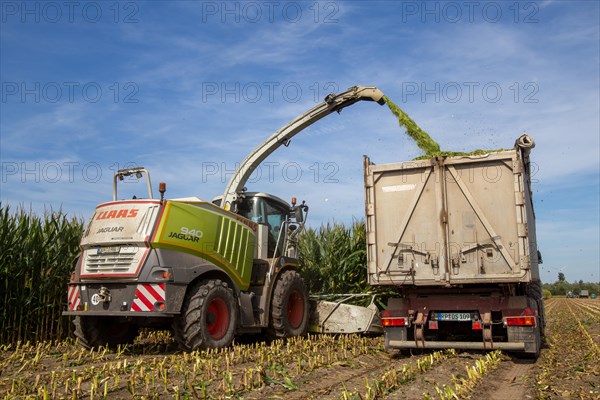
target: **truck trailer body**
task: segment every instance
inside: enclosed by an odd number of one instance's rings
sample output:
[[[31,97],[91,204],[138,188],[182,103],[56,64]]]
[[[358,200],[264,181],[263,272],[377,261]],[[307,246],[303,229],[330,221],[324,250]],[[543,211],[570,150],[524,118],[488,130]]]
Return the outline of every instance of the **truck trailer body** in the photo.
[[[427,348],[505,349],[533,355],[538,355],[544,325],[543,302],[538,264],[542,261],[536,245],[535,220],[531,191],[531,169],[529,154],[535,143],[529,136],[524,135],[516,141],[514,149],[478,155],[441,157],[397,163],[375,165],[365,156],[364,165],[367,228],[368,280],[370,285],[391,287],[398,295],[390,298],[382,316],[386,348]]]

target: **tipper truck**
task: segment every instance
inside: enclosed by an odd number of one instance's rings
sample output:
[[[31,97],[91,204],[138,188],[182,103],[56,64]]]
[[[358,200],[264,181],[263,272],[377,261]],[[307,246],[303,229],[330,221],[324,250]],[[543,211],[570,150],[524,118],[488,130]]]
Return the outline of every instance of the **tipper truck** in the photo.
[[[377,88],[356,86],[341,93],[328,95],[324,101],[293,120],[277,131],[250,153],[237,169],[222,195],[209,202],[196,197],[165,199],[166,184],[159,184],[160,198],[155,198],[148,171],[143,167],[120,170],[115,173],[113,185],[113,200],[97,206],[80,243],[81,252],[68,285],[68,305],[64,315],[74,316],[75,334],[84,347],[115,346],[132,342],[140,327],[171,329],[181,348],[187,350],[226,347],[240,334],[266,332],[275,337],[299,336],[305,333],[310,322],[308,293],[298,270],[297,243],[308,209],[305,203],[287,202],[270,194],[246,191],[244,186],[251,174],[265,158],[282,145],[288,146],[292,137],[321,118],[362,100],[368,100],[383,104],[383,94]],[[148,195],[126,199],[119,199],[117,187],[121,181],[146,177]]]
[[[440,156],[427,159],[376,165],[366,155],[364,161],[368,271],[369,285],[389,287],[393,292],[381,314],[386,348],[399,350],[456,348],[463,349],[502,349],[533,357],[538,356],[544,331],[544,306],[538,265],[542,262],[536,243],[535,218],[532,199],[530,152],[535,144],[530,136],[524,134],[516,141],[514,149],[467,156]]]

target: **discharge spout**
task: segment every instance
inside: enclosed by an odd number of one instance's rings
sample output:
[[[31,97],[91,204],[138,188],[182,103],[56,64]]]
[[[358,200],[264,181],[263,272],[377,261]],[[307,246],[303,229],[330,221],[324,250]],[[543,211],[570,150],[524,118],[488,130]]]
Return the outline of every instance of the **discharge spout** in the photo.
[[[515,147],[518,147],[517,146],[521,148],[525,155],[528,155],[531,150],[535,147],[535,143],[532,137],[526,134],[524,134],[518,138],[515,143]]]

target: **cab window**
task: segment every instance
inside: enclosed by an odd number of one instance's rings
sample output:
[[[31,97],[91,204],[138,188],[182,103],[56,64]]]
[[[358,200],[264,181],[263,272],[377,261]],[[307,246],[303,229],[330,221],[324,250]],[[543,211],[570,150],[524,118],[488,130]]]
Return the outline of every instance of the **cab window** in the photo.
[[[277,252],[276,256],[279,256],[283,254],[283,248],[285,241],[285,231],[280,235],[283,222],[285,221],[289,211],[287,208],[269,199],[265,199],[265,210],[266,218],[269,229],[269,234],[270,238],[269,243],[269,254],[271,257],[274,253],[275,249],[274,247],[277,247]],[[277,246],[277,240],[279,237],[279,243]],[[272,245],[273,249],[270,249]]]
[[[245,198],[238,206],[238,214],[254,222],[259,223],[265,223],[264,213],[262,209],[261,203],[259,198]]]
[[[256,223],[267,225],[268,229],[268,257],[279,256],[283,253],[283,246],[285,242],[284,234],[279,237],[282,225],[286,219],[289,211],[286,207],[273,200],[261,197],[250,197],[245,199],[238,205],[238,214]],[[278,246],[277,243],[277,238],[281,239]],[[274,253],[277,247],[277,254]]]

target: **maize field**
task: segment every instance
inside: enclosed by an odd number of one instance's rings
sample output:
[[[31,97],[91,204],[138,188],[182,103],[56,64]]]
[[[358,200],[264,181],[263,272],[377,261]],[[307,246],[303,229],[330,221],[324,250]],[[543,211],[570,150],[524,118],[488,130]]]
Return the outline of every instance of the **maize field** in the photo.
[[[298,338],[265,342],[257,338],[242,338],[226,349],[185,353],[178,351],[175,343],[168,332],[142,332],[133,345],[111,350],[105,348],[86,350],[79,347],[72,339],[0,345],[0,399],[41,399],[117,399],[121,398],[158,399],[267,399],[274,398],[297,399],[481,399],[596,399],[600,397],[600,300],[553,298],[546,302],[546,341],[538,360],[523,360],[499,351],[481,352],[446,350],[404,355],[384,351],[382,337],[314,335]]]
[[[10,208],[0,204],[0,343],[6,344],[21,341],[38,341],[64,338],[69,334],[70,322],[60,316],[66,304],[65,289],[79,251],[79,242],[83,232],[83,220],[71,219],[61,212],[46,212],[42,218],[21,208],[13,212]]]

